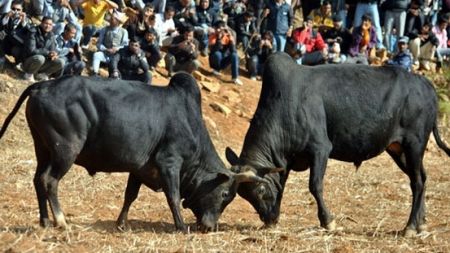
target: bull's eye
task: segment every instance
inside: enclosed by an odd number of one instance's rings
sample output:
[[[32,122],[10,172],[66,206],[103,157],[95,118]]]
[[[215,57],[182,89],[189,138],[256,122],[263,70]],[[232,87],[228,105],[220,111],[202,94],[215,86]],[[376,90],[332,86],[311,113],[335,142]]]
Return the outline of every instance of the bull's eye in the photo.
[[[260,186],[257,190],[258,195],[261,195],[265,194],[266,190],[267,189],[263,186]]]
[[[229,193],[228,191],[223,191],[222,194],[222,198],[224,199],[228,199],[230,194]]]

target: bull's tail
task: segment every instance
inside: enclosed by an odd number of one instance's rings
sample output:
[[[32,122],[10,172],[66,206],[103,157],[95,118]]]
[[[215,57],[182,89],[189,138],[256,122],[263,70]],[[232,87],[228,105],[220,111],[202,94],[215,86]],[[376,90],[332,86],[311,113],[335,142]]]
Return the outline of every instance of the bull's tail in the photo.
[[[435,139],[438,146],[443,150],[444,150],[447,155],[450,156],[450,148],[443,142],[441,138],[437,127],[437,123],[436,122],[433,128],[433,135]]]
[[[1,139],[6,131],[7,128],[12,120],[13,119],[20,108],[24,101],[30,94],[33,89],[35,89],[38,83],[32,85],[27,87],[23,92],[16,103],[16,104],[11,112],[6,118],[1,128],[0,133],[0,139]]]

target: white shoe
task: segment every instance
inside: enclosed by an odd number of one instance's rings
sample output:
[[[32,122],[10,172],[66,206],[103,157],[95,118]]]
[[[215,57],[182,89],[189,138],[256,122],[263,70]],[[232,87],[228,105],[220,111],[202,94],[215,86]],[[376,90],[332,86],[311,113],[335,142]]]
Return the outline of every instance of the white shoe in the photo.
[[[239,85],[237,86],[242,86],[243,84],[243,83],[240,79],[236,78],[234,79],[233,80],[234,84]]]
[[[253,75],[250,79],[250,80],[255,81],[258,79],[254,76]]]
[[[23,78],[25,81],[34,82],[35,82],[34,75],[31,73],[24,73]]]
[[[49,78],[47,74],[43,73],[38,73],[40,74],[36,74],[36,79],[39,81],[45,81],[49,80]]]
[[[221,76],[221,73],[219,71],[215,70],[214,71],[213,69],[212,74],[216,76]]]

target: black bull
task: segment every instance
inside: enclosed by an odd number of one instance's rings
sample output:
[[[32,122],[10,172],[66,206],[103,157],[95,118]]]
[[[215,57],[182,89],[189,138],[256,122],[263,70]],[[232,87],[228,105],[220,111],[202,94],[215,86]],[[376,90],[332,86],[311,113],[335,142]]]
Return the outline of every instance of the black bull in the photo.
[[[156,191],[163,189],[174,219],[176,228],[180,230],[186,230],[180,211],[180,201],[184,198],[183,207],[191,208],[201,229],[209,230],[215,227],[217,221],[226,206],[234,198],[239,182],[262,179],[246,174],[236,174],[225,168],[210,139],[202,118],[200,92],[194,78],[186,73],[179,73],[172,78],[168,87],[155,87],[136,82],[79,77],[65,77],[52,81],[33,84],[24,91],[0,130],[0,138],[26,98],[29,98],[26,107],[26,117],[33,138],[37,161],[37,167],[34,179],[40,214],[40,225],[49,226],[47,200],[50,205],[56,226],[66,227],[66,221],[57,197],[58,183],[74,163],[85,167],[92,176],[97,172],[130,172],[125,195],[124,205],[118,219],[118,226],[125,226],[130,205],[137,198],[141,183]]]
[[[266,224],[276,223],[279,217],[281,200],[287,178],[290,171],[302,171],[310,168],[309,189],[318,204],[318,217],[322,227],[333,229],[335,222],[322,197],[324,177],[328,158],[351,162],[358,166],[364,161],[373,158],[386,150],[400,168],[410,179],[413,198],[411,213],[405,229],[406,235],[411,235],[425,228],[425,205],[424,200],[426,175],[423,163],[424,153],[431,130],[439,147],[450,156],[450,150],[441,140],[436,125],[438,109],[436,93],[432,85],[425,77],[414,75],[395,67],[373,67],[358,65],[327,65],[315,67],[296,66],[290,57],[284,54],[275,54],[268,59],[264,71],[261,95],[258,106],[245,138],[242,151],[239,159],[231,149],[227,149],[227,158],[237,171],[251,170],[267,179],[270,183],[244,183],[239,186],[238,193],[252,204]]]

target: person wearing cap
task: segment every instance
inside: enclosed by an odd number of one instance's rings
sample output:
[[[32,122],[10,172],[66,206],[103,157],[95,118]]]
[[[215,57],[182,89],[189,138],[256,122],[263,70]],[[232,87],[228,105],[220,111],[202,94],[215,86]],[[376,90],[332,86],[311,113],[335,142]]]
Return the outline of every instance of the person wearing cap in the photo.
[[[110,0],[80,0],[74,4],[76,6],[80,6],[83,10],[84,15],[83,24],[82,35],[83,33],[83,38],[81,41],[81,45],[83,49],[86,49],[93,35],[97,33],[97,31],[103,27],[104,19],[106,13],[111,10],[116,9],[119,7],[116,3]]]
[[[328,45],[329,51],[329,62],[336,63],[342,63],[346,61],[348,52],[352,41],[352,35],[350,31],[343,25],[343,21],[341,15],[333,15],[333,27],[326,32],[323,37],[325,41]]]
[[[410,72],[412,68],[412,56],[408,48],[409,38],[405,36],[403,36],[398,39],[397,44],[398,51],[391,59],[386,62],[386,65],[397,66],[401,67]]]
[[[368,15],[362,15],[362,22],[360,26],[354,28],[352,34],[352,42],[349,51],[349,55],[346,62],[349,63],[358,63],[368,65],[369,63],[369,57],[371,53],[371,50],[376,48],[377,40],[376,32],[375,28],[372,24],[372,18]]]
[[[156,30],[153,28],[149,28],[144,35],[144,40],[142,40],[141,44],[141,48],[143,51],[149,65],[150,70],[152,70],[156,67],[158,63],[162,58],[160,49],[157,36],[158,36]]]
[[[109,25],[101,29],[99,33],[99,37],[97,43],[97,47],[98,51],[94,53],[92,66],[93,70],[93,75],[97,75],[100,67],[100,63],[103,62],[109,63],[109,76],[113,78],[119,78],[119,72],[117,66],[119,54],[118,53],[119,50],[127,45],[129,40],[127,30],[121,27],[120,24],[124,22],[125,14],[117,11],[115,11],[111,17]]]

